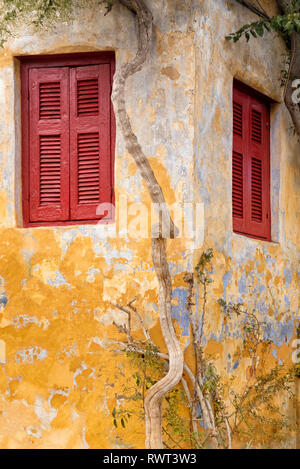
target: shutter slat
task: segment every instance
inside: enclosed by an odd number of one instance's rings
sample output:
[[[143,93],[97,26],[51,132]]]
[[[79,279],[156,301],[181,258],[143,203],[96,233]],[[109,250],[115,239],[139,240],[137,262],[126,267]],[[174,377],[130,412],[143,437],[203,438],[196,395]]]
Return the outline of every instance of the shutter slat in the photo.
[[[30,169],[29,222],[65,221],[69,216],[69,193],[68,189],[69,173],[69,73],[66,67],[56,68],[35,68],[29,71],[29,94],[30,136],[29,165]]]
[[[233,160],[232,158],[233,166],[233,193],[232,197],[233,213],[233,217],[243,218],[243,156],[237,152],[233,152]]]
[[[87,134],[86,136],[83,134],[78,134],[78,204],[88,204],[97,202],[99,199],[99,133]],[[90,152],[86,153],[85,149],[89,147],[90,140],[94,141],[95,149],[94,153],[98,158],[90,160]],[[98,176],[98,186],[91,188],[91,184],[95,182],[95,175]],[[93,180],[89,179],[92,174]]]
[[[97,115],[99,111],[99,98],[98,79],[93,79],[89,80],[77,80],[77,112],[78,116],[86,115],[84,116],[93,115]]]
[[[242,137],[243,133],[242,126],[242,105],[236,102],[234,102],[233,105],[233,130],[234,134],[238,135],[238,136]]]
[[[251,214],[252,220],[261,223],[262,219],[263,210],[262,205],[263,201],[262,200],[262,161],[256,158],[252,158],[251,173]]]
[[[263,143],[262,142],[262,117],[261,113],[254,109],[252,109],[251,114],[251,137],[253,141],[259,144]]]
[[[40,83],[39,92],[39,111],[40,109],[39,115],[40,119],[60,119],[61,115],[61,96],[60,81],[55,83]]]

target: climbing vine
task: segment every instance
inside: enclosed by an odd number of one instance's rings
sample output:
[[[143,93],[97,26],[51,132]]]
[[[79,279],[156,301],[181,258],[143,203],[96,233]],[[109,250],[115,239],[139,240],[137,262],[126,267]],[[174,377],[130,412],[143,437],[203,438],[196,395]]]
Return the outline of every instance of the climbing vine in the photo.
[[[295,429],[289,421],[287,412],[282,406],[283,401],[292,402],[294,397],[294,386],[297,367],[287,367],[283,365],[267,366],[270,361],[272,341],[268,338],[270,333],[265,322],[259,320],[255,311],[249,310],[241,303],[228,303],[221,299],[217,300],[223,317],[225,332],[233,324],[238,330],[237,336],[242,338],[242,347],[236,338],[236,350],[233,355],[240,368],[247,370],[245,376],[238,375],[245,382],[241,388],[236,381],[236,377],[233,372],[226,376],[218,371],[214,358],[208,355],[205,349],[207,339],[206,324],[209,319],[209,314],[207,306],[210,295],[210,286],[213,281],[213,253],[210,249],[203,252],[193,274],[189,273],[185,275],[188,291],[186,306],[191,324],[191,337],[194,351],[195,371],[194,373],[185,362],[181,382],[165,396],[163,403],[162,426],[164,447],[173,449],[178,448],[202,449],[209,448],[231,448],[232,444],[252,448],[272,447],[286,442]],[[134,306],[136,297],[125,307],[114,304],[115,308],[126,312],[128,321],[122,325],[115,324],[119,332],[128,339],[124,341],[112,341],[114,351],[125,354],[129,359],[134,371],[124,386],[122,395],[116,395],[119,403],[112,411],[113,424],[122,432],[127,430],[133,417],[143,422],[144,416],[144,403],[146,392],[165,374],[168,364],[168,355],[161,352],[158,346],[154,344],[140,314]],[[136,314],[144,332],[144,340],[134,338],[131,330],[132,318]],[[201,304],[196,308],[195,294],[198,287],[201,291]],[[231,339],[228,332],[223,340]],[[249,363],[248,368],[242,364]]]

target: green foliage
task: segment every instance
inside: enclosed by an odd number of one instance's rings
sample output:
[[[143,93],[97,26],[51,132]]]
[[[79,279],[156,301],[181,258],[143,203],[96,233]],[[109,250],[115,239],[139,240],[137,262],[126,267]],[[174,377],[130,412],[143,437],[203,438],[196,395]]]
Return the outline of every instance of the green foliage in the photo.
[[[262,445],[262,442],[269,442],[269,446],[274,446],[279,442],[283,442],[288,438],[293,427],[288,418],[287,414],[282,408],[282,400],[283,396],[293,398],[293,390],[295,379],[294,369],[287,370],[282,366],[277,366],[266,372],[256,373],[252,380],[252,384],[248,385],[243,392],[237,393],[232,386],[228,395],[233,408],[234,423],[233,432],[239,437],[240,441],[252,441],[252,447],[258,447]]]
[[[217,301],[222,307],[225,317],[230,320],[234,317],[241,320],[240,327],[243,333],[243,348],[240,354],[240,359],[251,358],[251,364],[246,384],[242,392],[237,392],[233,386],[229,385],[228,390],[229,399],[233,408],[232,414],[233,420],[233,433],[239,436],[240,441],[251,441],[251,445],[258,446],[264,441],[269,441],[271,446],[288,438],[289,432],[293,429],[286,414],[282,409],[282,399],[292,398],[294,394],[295,374],[295,367],[275,366],[265,370],[264,364],[270,352],[271,341],[267,338],[265,321],[258,321],[255,311],[248,311],[241,303],[231,304],[221,299]]]
[[[121,430],[127,428],[129,421],[133,416],[140,420],[144,420],[144,402],[146,391],[165,375],[167,371],[166,364],[158,355],[159,351],[155,345],[139,341],[131,344],[131,350],[125,350],[123,351],[129,359],[134,371],[123,387],[123,393],[122,397],[126,402],[123,407],[118,408],[114,407],[111,414],[114,426]],[[170,392],[165,398],[163,404],[163,429],[166,448],[180,448],[181,444],[185,444],[188,438],[190,441],[189,418],[181,415],[182,406],[186,406],[186,400],[183,392],[181,388],[177,387]]]
[[[32,25],[36,27],[45,27],[45,25],[58,20],[62,17],[64,19],[70,16],[74,2],[69,0],[1,0],[0,7],[0,43],[2,47],[9,37],[14,35],[14,31],[17,25],[23,21],[28,25]]]
[[[212,249],[208,249],[202,253],[198,262],[195,268],[197,280],[201,283],[203,284],[207,279],[207,274],[208,268],[211,268],[211,263],[213,256],[213,251]]]
[[[295,0],[291,2],[290,7],[284,15],[273,16],[269,19],[263,19],[243,26],[237,31],[226,36],[226,40],[230,41],[237,42],[243,37],[245,37],[248,43],[252,36],[253,38],[263,37],[265,33],[273,31],[279,34],[285,41],[288,47],[290,48],[291,41],[290,39],[293,32],[300,33],[300,7],[299,0]]]
[[[204,360],[203,369],[203,384],[202,389],[204,396],[206,396],[212,404],[215,420],[216,426],[223,429],[224,417],[225,412],[226,414],[226,408],[224,400],[224,394],[225,388],[220,375],[217,370],[210,358]]]
[[[76,17],[76,11],[82,7],[86,7],[90,4],[98,5],[103,4],[106,8],[106,15],[111,9],[115,0],[0,0],[0,45],[2,48],[9,38],[15,35],[16,28],[24,23],[37,29],[43,29],[51,27],[58,22],[66,21],[70,21]]]
[[[285,42],[287,52],[285,64],[280,74],[280,85],[285,87],[289,78],[289,73],[288,69],[291,64],[292,52],[292,35],[295,33],[300,34],[300,0],[290,0],[288,8],[285,9],[285,14],[271,17],[266,19],[264,18],[258,21],[243,26],[237,31],[230,34],[225,37],[228,41],[238,42],[243,37],[245,37],[248,43],[252,37],[256,38],[263,37],[266,32],[274,32],[281,36]],[[297,134],[296,125],[292,125],[290,128],[291,133],[294,137]],[[294,118],[289,105],[288,107],[294,123]]]
[[[128,412],[130,411],[125,411],[121,409],[117,409],[114,407],[112,411],[113,423],[116,428],[118,428],[118,420],[120,425],[125,429],[126,425],[129,421],[129,420],[132,416],[132,413]]]
[[[182,447],[180,445],[186,445],[191,439],[189,423],[189,419],[183,416],[181,411],[182,405],[186,406],[187,404],[185,396],[183,392],[180,388],[174,388],[165,398],[163,417],[163,430],[165,437],[165,447],[174,449]]]
[[[130,417],[134,416],[142,420],[144,419],[144,400],[147,390],[157,382],[163,375],[165,369],[164,362],[158,355],[158,348],[153,344],[140,341],[136,341],[130,348],[122,351],[129,359],[134,372],[129,378],[123,388],[123,396],[127,402],[126,408],[114,408],[112,412],[113,422],[115,427],[125,428],[129,421]]]

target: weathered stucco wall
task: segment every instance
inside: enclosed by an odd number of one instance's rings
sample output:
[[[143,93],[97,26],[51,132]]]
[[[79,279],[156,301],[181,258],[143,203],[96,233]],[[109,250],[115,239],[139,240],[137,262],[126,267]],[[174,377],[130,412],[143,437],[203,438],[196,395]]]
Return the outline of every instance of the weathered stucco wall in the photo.
[[[102,225],[22,229],[21,196],[20,85],[18,56],[104,50],[116,50],[117,65],[132,56],[136,47],[136,32],[133,16],[118,5],[104,18],[102,8],[83,10],[75,21],[58,25],[56,30],[39,33],[24,29],[9,42],[0,57],[0,268],[1,309],[0,314],[0,339],[6,344],[6,363],[0,366],[0,447],[44,448],[49,447],[85,448],[144,447],[144,436],[141,422],[131,422],[126,433],[114,427],[110,414],[130,370],[129,362],[108,350],[110,341],[119,337],[112,321],[121,322],[126,319],[109,302],[125,304],[137,295],[137,305],[156,340],[161,341],[157,311],[157,285],[152,265],[149,238],[136,239],[133,233],[140,204],[150,208],[149,197],[118,131],[117,136],[115,171],[117,230],[120,224],[119,211],[124,216],[125,199],[128,207],[129,233],[108,236]],[[232,1],[216,0],[203,1],[147,0],[154,16],[155,32],[151,55],[143,70],[127,81],[127,104],[132,124],[170,203],[204,203],[205,225],[204,246],[194,250],[194,243],[184,237],[168,242],[170,265],[174,281],[174,313],[183,344],[188,343],[188,325],[185,307],[186,291],[182,273],[192,268],[203,248],[213,247],[215,255],[207,328],[207,345],[221,371],[237,373],[239,383],[245,379],[246,368],[233,359],[237,333],[234,327],[228,330],[229,338],[224,346],[224,324],[219,307],[214,301],[219,298],[235,301],[245,298],[270,325],[273,343],[273,362],[291,362],[291,341],[295,334],[295,322],[299,314],[299,293],[297,289],[297,270],[299,242],[299,144],[289,131],[290,119],[282,103],[272,107],[271,159],[272,163],[272,242],[264,242],[233,234],[231,217],[232,79],[237,77],[280,103],[282,92],[279,83],[283,45],[280,41],[251,41],[251,48],[243,42],[233,46],[224,40],[224,36],[256,17]]]
[[[260,320],[265,321],[273,343],[272,349],[273,363],[286,364],[291,363],[291,345],[295,332],[295,325],[299,317],[299,278],[297,272],[299,265],[299,190],[300,148],[290,129],[291,125],[286,108],[282,104],[271,105],[271,186],[272,242],[264,242],[232,233],[231,197],[232,109],[232,81],[235,77],[281,104],[283,90],[278,79],[282,66],[283,45],[277,37],[274,42],[265,40],[263,44],[252,40],[247,48],[245,40],[235,44],[222,40],[228,31],[236,31],[241,25],[255,21],[255,15],[241,7],[237,9],[234,1],[220,2],[201,2],[195,39],[196,61],[196,81],[195,144],[195,177],[197,189],[194,195],[205,203],[205,247],[214,246],[216,250],[215,269],[218,280],[212,289],[216,297],[222,297],[225,301],[245,302],[254,308]],[[219,366],[240,377],[246,374],[245,363],[240,363],[234,357],[237,330],[235,325],[231,331],[232,349],[228,340],[223,344],[227,331],[222,317],[216,310],[209,326],[211,337],[208,348],[220,358]]]

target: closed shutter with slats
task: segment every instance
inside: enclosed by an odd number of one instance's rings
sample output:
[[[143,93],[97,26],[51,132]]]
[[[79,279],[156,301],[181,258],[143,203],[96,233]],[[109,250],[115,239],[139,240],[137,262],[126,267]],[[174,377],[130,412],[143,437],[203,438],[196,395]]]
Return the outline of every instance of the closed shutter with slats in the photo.
[[[235,232],[262,239],[270,240],[270,177],[269,124],[269,109],[267,104],[258,97],[235,86],[233,93],[233,145],[232,168],[232,202],[233,228]]]
[[[30,106],[29,110],[30,122],[30,174],[29,194],[30,204],[29,216],[31,222],[44,221],[64,221],[69,219],[69,189],[68,185],[69,177],[69,81],[67,68],[56,68],[48,69],[40,68],[30,70],[29,77],[29,84]]]
[[[23,192],[25,196],[23,200],[25,226],[30,225],[81,223],[95,222],[102,217],[113,219],[113,214],[99,210],[100,215],[96,214],[100,203],[113,203],[113,175],[112,171],[114,123],[110,96],[113,64],[113,55],[107,54],[107,60],[101,62],[91,59],[93,65],[88,65],[85,58],[81,59],[74,58],[74,66],[71,58],[66,66],[60,65],[61,58],[56,59],[60,66],[51,66],[51,59],[41,65],[24,67],[22,89],[26,93],[22,95],[23,123]]]
[[[71,194],[71,219],[76,220],[97,218],[96,211],[99,203],[111,202],[112,189],[111,184],[110,143],[110,69],[108,63],[85,67],[76,67],[71,69],[70,82],[72,99],[70,105],[71,163],[70,167],[71,173],[70,188]]]

